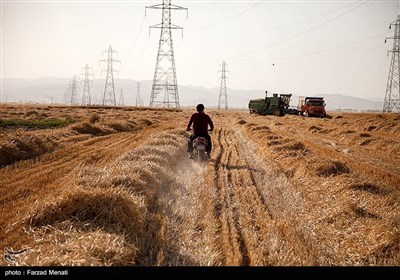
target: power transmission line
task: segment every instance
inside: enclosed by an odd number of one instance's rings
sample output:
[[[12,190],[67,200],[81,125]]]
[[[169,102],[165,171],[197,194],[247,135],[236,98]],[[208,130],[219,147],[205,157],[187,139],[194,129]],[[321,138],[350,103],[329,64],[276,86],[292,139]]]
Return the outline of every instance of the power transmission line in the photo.
[[[144,45],[140,55],[136,62],[135,66],[133,67],[131,72],[130,75],[130,76],[134,76],[133,75],[135,72],[142,58],[144,53],[147,48],[148,42],[150,41],[148,37],[145,44],[146,45]],[[146,58],[147,59],[149,57],[150,53],[149,54]]]
[[[387,84],[384,103],[383,112],[392,112],[393,110],[397,110],[397,112],[400,112],[400,15],[398,15],[397,20],[393,22],[389,25],[389,28],[394,27],[394,36],[386,38],[385,41],[386,43],[386,39],[393,39],[393,49],[388,51],[393,54],[392,55]]]
[[[188,29],[189,30],[200,30],[216,26],[226,22],[234,18],[236,18],[240,15],[248,11],[249,10],[254,8],[263,2],[264,2],[264,0],[260,0],[262,1],[259,1],[250,7],[247,8],[239,12],[234,15],[228,17],[216,23],[209,25],[201,27]]]
[[[289,41],[301,36],[318,28],[344,15],[355,9],[360,7],[364,5],[369,2],[370,2],[370,0],[366,0],[358,5],[347,10],[342,13],[311,28],[304,31],[293,36],[264,47],[254,50],[241,53],[227,57],[230,59],[236,59],[239,57],[245,56],[250,54],[259,52],[266,49],[271,48]],[[196,60],[205,61],[216,61],[221,59],[219,58],[198,58],[182,57],[185,59],[198,61]],[[381,34],[362,40],[367,40],[378,37],[379,36],[385,34]],[[359,43],[357,40],[356,42],[348,44],[349,45]],[[331,49],[326,49],[328,50],[323,50],[320,52],[324,52],[330,50]],[[298,55],[301,56],[305,56],[310,54],[306,54],[304,55]],[[266,60],[261,58],[256,60]],[[251,59],[242,59],[245,60],[253,60]],[[341,48],[342,46],[337,47],[337,48]],[[347,44],[346,45],[342,45],[347,47]],[[298,56],[294,56],[293,58],[297,57]],[[316,51],[319,52],[321,51]],[[288,57],[291,58],[293,57]]]
[[[132,53],[133,49],[137,42],[143,26],[146,18],[143,18],[143,20],[140,27],[138,32],[130,48],[128,55],[128,57],[125,63],[124,62],[121,68],[121,71],[122,73],[125,68],[125,67],[131,58]]]
[[[252,30],[235,31],[225,30],[220,30],[224,32],[242,33],[259,32],[270,31],[289,27],[291,26],[300,24],[306,22],[325,16],[354,5],[355,3],[352,1],[351,3],[329,11],[312,17],[297,21],[282,25],[273,27],[270,27]],[[364,0],[360,0],[357,2],[366,1]]]
[[[276,46],[294,39],[314,30],[338,18],[352,11],[353,10],[362,6],[369,2],[371,0],[368,0],[364,2],[348,10],[347,10],[340,14],[334,17],[315,26],[302,32],[295,35],[286,39],[282,40],[270,45],[257,49],[228,57],[229,59],[244,56],[261,51]]]
[[[246,59],[246,58],[239,59],[235,59],[233,60],[244,61],[269,61],[284,60],[302,57],[310,56],[319,54],[346,47],[362,43],[369,40],[381,37],[390,33],[391,32],[385,32],[363,39],[362,39],[345,44],[337,46],[330,48],[318,50],[312,52],[306,53],[290,56],[283,57],[267,58],[250,58]]]

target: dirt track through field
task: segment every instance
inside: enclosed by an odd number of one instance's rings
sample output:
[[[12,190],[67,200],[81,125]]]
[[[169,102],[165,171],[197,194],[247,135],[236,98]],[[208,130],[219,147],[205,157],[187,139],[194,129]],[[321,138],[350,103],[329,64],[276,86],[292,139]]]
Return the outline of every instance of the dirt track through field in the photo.
[[[267,220],[272,218],[272,214],[265,203],[264,199],[260,192],[257,182],[263,183],[263,181],[254,179],[254,173],[258,172],[265,173],[265,170],[258,170],[247,164],[246,155],[242,148],[238,139],[232,130],[224,129],[220,129],[216,131],[217,137],[217,158],[214,167],[214,186],[217,195],[214,205],[214,209],[215,217],[221,228],[221,241],[225,265],[238,265],[263,264],[256,261],[263,261],[263,251],[259,245],[262,244],[261,237],[257,223],[261,220]]]
[[[384,232],[379,242],[386,248],[386,257],[380,263],[392,263],[392,256],[398,252],[398,236],[397,229],[398,211],[388,210],[388,204],[397,207],[398,187],[400,182],[397,170],[396,159],[391,158],[382,163],[372,164],[368,159],[373,157],[373,153],[365,152],[365,146],[332,145],[330,141],[336,138],[323,135],[319,138],[311,132],[305,132],[300,129],[301,119],[289,118],[285,121],[294,122],[291,126],[275,125],[275,120],[263,119],[259,118],[244,123],[248,124],[255,120],[263,123],[248,125],[255,133],[250,133],[240,125],[235,125],[233,119],[220,118],[219,122],[224,123],[226,128],[218,128],[213,135],[214,154],[204,173],[205,181],[204,188],[210,188],[201,202],[208,213],[200,215],[206,217],[207,221],[200,219],[195,227],[203,234],[208,234],[207,240],[213,240],[214,254],[209,253],[208,262],[214,256],[212,264],[233,265],[272,265],[278,263],[282,265],[313,265],[330,264],[353,265],[375,262],[380,249],[365,249],[365,237],[373,244],[377,242],[378,230]],[[210,230],[204,230],[202,224],[212,225]],[[306,119],[307,123],[319,120]],[[367,190],[367,193],[359,193],[358,190]],[[391,167],[385,169],[380,166],[384,165]],[[384,196],[377,196],[373,193],[380,193]],[[330,159],[335,159],[332,167]],[[339,241],[347,245],[341,247]]]
[[[257,160],[254,151],[245,138],[241,133],[228,128],[218,128],[213,134],[213,141],[214,149],[212,158],[205,168],[195,163],[191,163],[184,159],[182,166],[177,168],[178,172],[185,170],[185,175],[181,176],[187,178],[183,184],[171,186],[176,190],[170,193],[171,189],[165,194],[167,201],[174,200],[176,204],[171,204],[170,228],[184,227],[185,233],[176,235],[175,231],[170,234],[169,238],[180,245],[183,251],[189,256],[184,263],[194,265],[223,265],[236,266],[259,265],[271,265],[278,261],[284,264],[304,264],[308,262],[307,251],[307,244],[298,242],[304,237],[282,219],[286,215],[276,212],[279,219],[275,221],[273,212],[268,206],[274,206],[274,201],[266,201],[268,188],[274,188],[288,183],[284,178],[276,175],[271,168],[265,166]],[[168,256],[168,265],[180,265],[179,260],[173,256]],[[294,252],[304,255],[304,259],[295,260]],[[275,211],[281,211],[280,206],[276,205]],[[294,242],[298,247],[289,243]]]

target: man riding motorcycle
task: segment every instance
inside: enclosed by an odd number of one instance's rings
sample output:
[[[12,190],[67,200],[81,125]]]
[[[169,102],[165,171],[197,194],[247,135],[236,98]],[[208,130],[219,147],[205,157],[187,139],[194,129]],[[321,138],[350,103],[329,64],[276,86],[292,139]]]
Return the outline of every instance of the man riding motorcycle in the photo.
[[[193,123],[193,134],[189,137],[188,142],[187,151],[190,158],[192,157],[193,147],[193,142],[196,138],[201,137],[205,137],[208,143],[206,150],[209,159],[211,155],[212,145],[211,138],[208,132],[208,126],[210,126],[210,131],[213,131],[214,127],[213,123],[209,115],[205,114],[204,111],[205,108],[203,104],[198,104],[196,107],[197,113],[193,113],[187,125],[186,131],[190,131],[191,126]]]

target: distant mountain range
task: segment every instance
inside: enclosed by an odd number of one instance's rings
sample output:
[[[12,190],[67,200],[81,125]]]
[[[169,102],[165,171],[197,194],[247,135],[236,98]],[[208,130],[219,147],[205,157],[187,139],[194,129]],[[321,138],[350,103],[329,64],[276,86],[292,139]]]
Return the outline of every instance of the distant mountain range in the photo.
[[[71,79],[46,77],[47,78],[29,79],[2,79],[2,102],[39,103],[68,103],[68,87]],[[325,96],[326,108],[330,110],[376,111],[381,111],[383,107],[383,101],[378,101],[370,100],[339,94],[312,94],[312,96]],[[201,103],[205,104],[206,108],[215,108],[218,106],[219,88],[206,88],[199,86],[193,86],[189,85],[183,86],[179,85],[178,89],[180,102],[181,107],[194,107],[197,103]],[[265,97],[265,90],[236,90],[228,88],[227,91],[229,108],[247,109],[248,103],[250,99]],[[121,87],[123,90],[124,105],[131,106],[136,105],[137,87],[138,82],[130,79],[116,79],[115,83],[116,99],[118,104]],[[91,85],[91,96],[95,103],[100,104],[103,97],[105,79],[95,79]],[[142,104],[146,106],[149,104],[152,81],[140,81],[140,95]],[[297,106],[298,100],[298,95],[293,95],[291,101],[291,106]],[[83,86],[80,82],[78,90],[78,100],[81,102]]]

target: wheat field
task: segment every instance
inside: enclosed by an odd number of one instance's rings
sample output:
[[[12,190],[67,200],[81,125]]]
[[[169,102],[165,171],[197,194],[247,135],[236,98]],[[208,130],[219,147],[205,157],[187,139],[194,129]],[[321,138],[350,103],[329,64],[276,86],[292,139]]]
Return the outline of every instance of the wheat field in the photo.
[[[24,254],[16,255],[14,264],[2,258],[1,265],[68,266],[346,266],[400,266],[400,114],[332,113],[325,119],[287,115],[283,117],[261,116],[238,110],[205,110],[214,121],[215,129],[212,134],[213,150],[211,158],[206,165],[200,165],[187,158],[185,150],[188,133],[184,129],[193,110],[168,110],[128,107],[80,107],[2,104],[0,110],[0,145],[0,248],[28,249]]]

